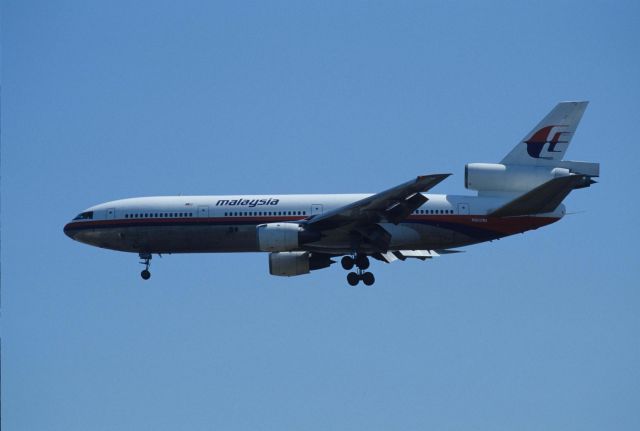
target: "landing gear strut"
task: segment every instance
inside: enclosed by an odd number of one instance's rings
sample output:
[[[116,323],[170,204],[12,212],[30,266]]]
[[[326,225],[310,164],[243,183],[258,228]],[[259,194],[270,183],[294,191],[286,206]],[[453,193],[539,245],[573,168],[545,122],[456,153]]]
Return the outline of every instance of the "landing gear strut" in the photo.
[[[344,256],[340,262],[345,270],[351,270],[355,265],[358,269],[354,272],[350,272],[347,276],[348,285],[355,286],[362,280],[365,285],[370,286],[374,284],[375,278],[371,272],[365,272],[365,270],[369,268],[370,264],[367,256],[363,254],[358,254],[354,257],[350,256]]]
[[[139,253],[139,256],[141,260],[140,264],[141,264],[145,265],[145,269],[141,271],[141,273],[140,274],[143,280],[148,280],[151,276],[151,274],[149,270],[150,265],[150,261],[152,257],[153,256],[149,253]]]

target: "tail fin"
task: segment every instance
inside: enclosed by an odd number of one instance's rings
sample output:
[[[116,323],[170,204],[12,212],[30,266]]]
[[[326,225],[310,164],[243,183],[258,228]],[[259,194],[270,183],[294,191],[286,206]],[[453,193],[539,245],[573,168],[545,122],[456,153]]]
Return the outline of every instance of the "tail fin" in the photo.
[[[561,102],[528,134],[524,138],[500,163],[504,164],[544,166],[554,165],[563,158],[575,131],[587,106],[587,101],[579,102]]]

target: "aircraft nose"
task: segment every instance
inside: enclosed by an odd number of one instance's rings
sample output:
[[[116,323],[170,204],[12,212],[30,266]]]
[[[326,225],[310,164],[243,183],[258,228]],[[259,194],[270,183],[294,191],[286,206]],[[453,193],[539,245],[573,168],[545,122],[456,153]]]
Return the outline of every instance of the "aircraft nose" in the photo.
[[[66,235],[72,239],[74,239],[74,231],[70,228],[71,223],[67,223],[64,227],[63,230]]]

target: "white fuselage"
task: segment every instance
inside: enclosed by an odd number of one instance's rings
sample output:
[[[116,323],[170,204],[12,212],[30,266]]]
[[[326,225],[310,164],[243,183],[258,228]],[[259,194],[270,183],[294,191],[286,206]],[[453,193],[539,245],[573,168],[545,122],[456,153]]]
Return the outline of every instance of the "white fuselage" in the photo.
[[[108,202],[87,209],[65,227],[65,233],[76,240],[103,248],[140,253],[237,252],[259,251],[256,232],[257,226],[265,223],[302,221],[367,197],[369,194],[307,195],[179,196],[133,198]],[[391,249],[439,249],[457,247],[494,239],[536,228],[553,222],[564,216],[564,206],[560,205],[553,213],[536,216],[515,217],[504,219],[487,217],[488,213],[502,205],[513,197],[461,196],[426,194],[428,201],[399,224],[381,222],[380,226],[391,233]],[[349,253],[351,245],[347,233],[337,229],[319,240],[305,245],[302,249],[335,254]]]

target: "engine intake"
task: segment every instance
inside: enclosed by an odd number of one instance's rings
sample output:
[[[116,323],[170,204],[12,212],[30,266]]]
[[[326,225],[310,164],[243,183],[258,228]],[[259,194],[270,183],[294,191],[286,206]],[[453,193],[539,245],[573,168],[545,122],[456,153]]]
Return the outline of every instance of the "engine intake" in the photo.
[[[328,267],[334,262],[329,256],[321,254],[315,254],[311,252],[275,252],[269,254],[269,271],[271,275],[280,276],[294,276],[307,274],[311,271]]]

